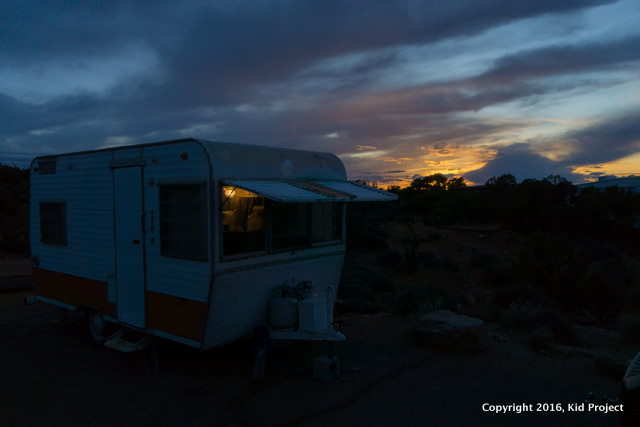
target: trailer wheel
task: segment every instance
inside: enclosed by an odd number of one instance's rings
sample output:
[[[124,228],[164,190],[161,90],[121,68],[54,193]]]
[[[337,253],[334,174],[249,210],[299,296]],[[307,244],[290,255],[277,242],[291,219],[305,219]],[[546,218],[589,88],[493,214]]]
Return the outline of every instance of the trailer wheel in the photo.
[[[87,311],[86,318],[89,332],[95,344],[102,345],[105,343],[110,334],[111,328],[109,323],[105,321],[104,317],[100,311],[91,309]]]

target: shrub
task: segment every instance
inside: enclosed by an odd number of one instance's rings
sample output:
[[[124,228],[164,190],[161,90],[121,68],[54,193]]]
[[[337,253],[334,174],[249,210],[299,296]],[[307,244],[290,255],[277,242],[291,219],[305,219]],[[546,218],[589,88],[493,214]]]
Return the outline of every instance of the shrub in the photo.
[[[527,339],[527,343],[531,349],[538,351],[549,351],[553,342],[553,335],[551,330],[547,325],[543,325],[536,328],[528,335]]]
[[[369,285],[356,276],[346,276],[341,280],[338,291],[341,299],[358,298],[371,301],[375,300],[375,294]]]
[[[481,269],[479,276],[480,283],[493,288],[497,288],[511,284],[513,279],[512,268],[509,266],[500,264],[487,266]]]
[[[456,272],[460,271],[460,265],[458,261],[454,259],[447,257],[443,257],[440,261],[440,266],[443,270],[452,272]]]
[[[478,254],[473,256],[470,260],[470,264],[471,268],[476,269],[489,266],[500,265],[501,263],[500,258],[494,255],[486,254]]]
[[[508,309],[504,312],[500,318],[501,323],[506,327],[524,332],[529,334],[529,339],[541,346],[547,340],[547,336],[557,342],[568,344],[577,342],[577,335],[572,323],[560,313],[556,310],[538,305],[529,301],[521,302],[513,301]]]
[[[391,249],[386,249],[379,254],[376,258],[376,264],[380,266],[387,267],[399,267],[404,262],[404,258],[401,252]]]
[[[349,298],[345,298],[342,302],[341,310],[345,312],[359,313],[368,314],[374,314],[382,311],[382,305],[378,303],[368,300],[356,297]]]
[[[627,367],[626,365],[608,358],[599,358],[594,360],[594,366],[597,372],[606,377],[612,380],[619,381],[623,378],[626,371]]]
[[[525,282],[517,282],[515,283],[510,283],[502,287],[493,294],[492,302],[502,308],[509,308],[513,306],[513,304],[521,304],[526,303],[544,307],[551,307],[553,304],[552,300],[545,294],[540,289],[536,288]]]
[[[637,284],[633,285],[629,291],[626,307],[633,313],[640,313],[640,283],[635,283]]]
[[[393,278],[383,274],[374,271],[368,270],[362,270],[355,273],[356,277],[365,283],[369,285],[372,290],[379,292],[389,292],[395,290],[394,282]]]
[[[449,292],[445,289],[441,287],[432,285],[426,286],[409,286],[400,289],[396,292],[393,311],[398,314],[405,315],[417,313],[424,313],[434,311],[440,309],[448,309],[452,308]]]
[[[384,237],[377,234],[371,233],[367,233],[363,240],[364,245],[368,248],[374,250],[384,250],[388,249],[388,244]]]
[[[585,275],[581,288],[581,294],[584,308],[589,310],[596,315],[600,323],[605,324],[616,318],[625,306],[628,297],[631,293],[631,289],[636,281],[636,271],[626,263],[620,260],[605,260],[591,264]]]
[[[0,238],[0,250],[10,253],[17,254],[23,254],[25,255],[29,253],[29,244],[27,236],[23,233],[17,230],[9,230],[4,232]]]
[[[430,233],[429,233],[426,239],[426,241],[439,241],[443,240],[443,238],[442,234],[436,232],[432,232]]]

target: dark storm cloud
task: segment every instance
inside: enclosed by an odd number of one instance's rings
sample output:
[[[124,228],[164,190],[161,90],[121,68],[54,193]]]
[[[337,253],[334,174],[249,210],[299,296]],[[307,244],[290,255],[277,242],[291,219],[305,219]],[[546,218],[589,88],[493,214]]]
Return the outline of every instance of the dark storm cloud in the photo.
[[[587,165],[612,161],[636,153],[640,151],[640,112],[636,111],[632,113],[604,120],[586,128],[569,134],[567,143],[575,152],[564,162],[569,162],[575,165]]]
[[[61,60],[86,55],[101,55],[120,48],[129,42],[145,40],[159,42],[168,38],[171,32],[163,33],[168,27],[173,29],[183,22],[178,21],[185,7],[179,2],[171,1],[128,1],[88,2],[44,0],[0,2],[0,53],[15,62],[26,63],[33,61]]]
[[[632,37],[632,38],[580,45],[574,45],[556,46],[524,51],[502,57],[496,61],[492,69],[476,78],[477,82],[484,83],[493,82],[503,84],[507,81],[519,80],[578,72],[586,72],[610,67],[617,64],[640,60],[640,37]]]
[[[409,44],[424,44],[448,37],[474,34],[490,27],[522,18],[548,13],[568,11],[605,3],[598,1],[566,1],[514,2],[507,0],[484,2],[465,1],[397,2],[363,0],[357,1],[328,0],[321,2],[237,2],[231,7],[194,8],[194,18],[187,28],[181,30],[175,42],[166,46],[162,51],[172,78],[185,83],[185,90],[193,89],[200,93],[233,93],[237,96],[247,96],[240,89],[285,79],[315,63],[318,59]]]
[[[475,34],[494,25],[543,14],[575,10],[609,2],[592,0],[517,2],[502,0],[487,2],[441,0],[428,2],[372,0],[328,0],[323,2],[309,1],[287,2],[245,1],[136,2],[122,1],[100,2],[63,2],[59,1],[3,2],[0,8],[0,52],[18,61],[43,60],[82,55],[98,55],[135,41],[147,43],[159,52],[174,79],[180,77],[199,85],[205,82],[218,89],[231,85],[249,85],[281,78],[320,58],[405,44],[427,43],[447,37]]]
[[[565,141],[561,142],[570,153],[560,161],[553,161],[532,151],[532,145],[522,143],[500,148],[495,158],[487,163],[484,167],[468,173],[466,177],[475,182],[484,183],[488,178],[511,172],[519,181],[528,178],[543,178],[549,175],[561,175],[574,182],[581,181],[582,177],[572,173],[572,168],[581,166],[585,166],[617,160],[640,151],[640,113],[635,112],[620,117],[616,116],[607,120],[603,120],[591,126],[568,134]],[[538,148],[544,148],[545,142],[533,145]]]
[[[531,147],[527,144],[523,143],[520,143],[500,148],[495,158],[487,163],[484,167],[473,171],[466,174],[465,177],[474,183],[483,184],[491,177],[497,177],[509,173],[513,175],[520,182],[525,179],[541,179],[551,175],[560,175],[572,181],[577,179],[566,165],[550,160],[538,154],[531,152]]]
[[[489,71],[465,80],[447,83],[430,84],[417,88],[406,88],[389,96],[393,101],[384,100],[384,104],[395,112],[432,114],[465,111],[475,111],[487,106],[573,88],[600,84],[592,79],[588,82],[577,78],[571,82],[541,83],[532,80],[537,78],[556,77],[568,74],[583,73],[604,69],[609,69],[640,60],[640,36],[606,43],[590,43],[578,46],[559,46],[526,51],[503,57],[497,60]]]
[[[615,42],[613,46],[567,46],[519,52],[496,61],[488,72],[463,80],[436,83],[381,92],[373,86],[375,73],[389,72],[402,60],[395,49],[404,46],[422,46],[452,37],[469,36],[520,19],[581,10],[610,1],[559,1],[515,2],[511,0],[473,1],[419,1],[343,0],[282,2],[264,1],[176,1],[149,2],[112,1],[99,4],[55,1],[7,2],[0,3],[0,57],[16,71],[24,67],[62,63],[71,66],[79,60],[117,55],[125,46],[137,46],[157,54],[156,68],[147,75],[124,79],[101,93],[79,90],[34,104],[0,94],[0,141],[36,150],[64,151],[94,147],[110,137],[125,136],[136,142],[191,136],[324,150],[343,153],[360,143],[391,149],[395,157],[415,155],[417,135],[423,141],[454,140],[465,144],[504,128],[513,127],[514,123],[483,123],[449,114],[479,110],[487,106],[547,93],[558,87],[528,81],[533,77],[578,71],[638,59],[637,39]],[[318,65],[352,53],[362,57],[338,68]],[[340,138],[324,137],[337,132]]]
[[[579,87],[596,86],[600,84],[594,79],[577,79],[559,82],[536,82],[529,79],[559,76],[607,68],[612,69],[630,62],[640,60],[640,38],[618,40],[608,44],[602,43],[537,49],[498,59],[490,71],[460,81],[432,83],[419,86],[405,87],[384,92],[365,93],[352,98],[345,98],[339,91],[334,96],[323,99],[322,105],[334,123],[351,120],[357,122],[361,120],[368,122],[372,131],[378,133],[372,117],[384,118],[393,116],[394,124],[382,119],[387,130],[395,128],[394,123],[404,127],[408,117],[425,116],[479,110],[485,107],[515,100],[526,100],[530,102],[538,96]],[[318,117],[318,110],[308,117]]]

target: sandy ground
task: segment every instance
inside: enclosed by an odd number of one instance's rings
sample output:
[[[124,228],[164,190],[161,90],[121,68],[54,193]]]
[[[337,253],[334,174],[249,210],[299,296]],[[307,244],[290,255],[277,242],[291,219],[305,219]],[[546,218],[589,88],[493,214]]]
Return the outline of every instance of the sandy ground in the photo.
[[[553,351],[546,354],[535,353],[507,332],[492,326],[492,344],[489,350],[475,354],[449,353],[417,348],[411,338],[412,320],[383,314],[342,317],[343,331],[349,339],[336,347],[336,355],[340,357],[341,377],[327,383],[313,378],[312,359],[325,351],[322,344],[276,343],[269,356],[265,378],[261,383],[251,382],[251,361],[247,341],[206,352],[198,352],[184,346],[163,341],[157,344],[159,372],[148,371],[149,351],[125,354],[92,345],[85,330],[82,314],[73,313],[62,323],[59,309],[43,303],[24,306],[23,298],[32,294],[29,289],[0,293],[0,425],[191,425],[195,426],[240,425],[376,426],[397,425],[508,425],[609,426],[618,425],[617,415],[588,412],[568,412],[568,404],[582,402],[589,391],[594,392],[597,401],[604,394],[617,397],[619,381],[604,377],[596,371],[592,352],[598,349]],[[521,404],[533,410],[519,413],[498,414],[482,411],[485,403],[496,405]],[[602,350],[615,351],[615,337],[601,331],[604,337],[598,344]],[[538,404],[558,404],[565,412],[538,411]],[[590,330],[590,336],[597,335],[598,330]]]
[[[336,345],[335,351],[340,360],[341,376],[327,383],[313,378],[313,359],[327,351],[322,343],[275,343],[268,358],[265,379],[261,383],[251,382],[252,362],[247,341],[204,352],[166,341],[156,342],[159,370],[148,370],[151,349],[129,355],[94,346],[86,333],[83,313],[71,313],[63,323],[60,310],[46,303],[24,305],[23,299],[33,294],[29,260],[12,258],[0,261],[0,426],[47,425],[147,425],[246,426],[255,425],[356,426],[427,425],[450,426],[485,425],[618,426],[617,414],[584,411],[570,412],[570,404],[582,402],[590,391],[598,402],[603,395],[618,396],[620,379],[596,369],[596,359],[614,360],[623,365],[639,350],[624,344],[616,332],[591,326],[578,326],[582,347],[559,347],[545,353],[533,352],[517,334],[491,324],[491,347],[486,351],[474,354],[450,353],[416,347],[411,335],[416,319],[395,317],[387,314],[365,315],[343,314],[339,319],[348,341]],[[439,239],[430,239],[421,249],[460,261],[461,270],[454,273],[436,269],[421,270],[416,274],[379,271],[394,275],[396,285],[428,283],[445,286],[449,291],[481,299],[485,290],[476,284],[475,272],[467,266],[476,253],[492,253],[506,259],[513,255],[514,237],[496,228],[442,230],[415,226],[422,238],[438,232]],[[373,254],[349,254],[345,269],[372,268]],[[402,250],[402,238],[408,236],[408,228],[401,224],[388,225],[391,247]],[[510,413],[498,414],[482,410],[484,405],[513,405]],[[562,410],[549,412],[546,403]]]

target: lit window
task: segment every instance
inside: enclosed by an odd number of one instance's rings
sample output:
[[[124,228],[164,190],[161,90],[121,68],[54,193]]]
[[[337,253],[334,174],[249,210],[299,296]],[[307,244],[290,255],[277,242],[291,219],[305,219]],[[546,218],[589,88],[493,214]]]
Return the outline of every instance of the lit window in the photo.
[[[207,261],[207,246],[206,223],[207,219],[206,208],[206,186],[202,184],[183,184],[179,185],[160,185],[160,219],[161,255],[166,256],[198,260]]]
[[[343,204],[330,202],[320,203],[310,203],[278,202],[264,198],[255,193],[232,186],[221,186],[222,214],[222,257],[241,255],[256,255],[304,249],[319,245],[339,244],[342,240],[343,212]]]
[[[223,213],[223,252],[225,256],[247,253],[260,252],[265,250],[265,199],[251,192],[229,186],[222,186]]]
[[[66,202],[50,203],[46,203],[40,202],[40,226],[41,242],[43,243],[61,246],[67,246]]]

